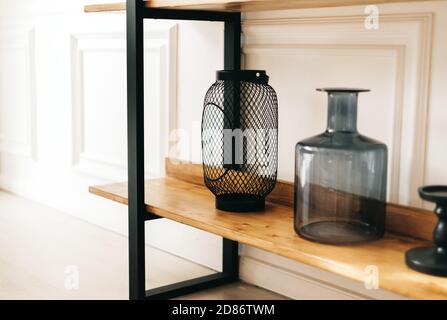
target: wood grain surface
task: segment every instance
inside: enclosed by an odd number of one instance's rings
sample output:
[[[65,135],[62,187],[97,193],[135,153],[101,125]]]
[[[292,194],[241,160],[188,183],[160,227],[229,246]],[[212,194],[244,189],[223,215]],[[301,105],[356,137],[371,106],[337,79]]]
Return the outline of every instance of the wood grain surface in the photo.
[[[298,236],[293,229],[293,208],[289,205],[291,184],[282,183],[269,198],[264,212],[242,213],[235,213],[220,211],[215,208],[214,197],[200,182],[200,165],[186,163],[167,166],[168,177],[146,181],[146,210],[157,215],[258,248],[359,281],[366,281],[369,276],[367,268],[372,265],[379,269],[379,287],[411,298],[424,299],[447,299],[447,279],[422,274],[409,269],[404,263],[404,252],[412,247],[431,245],[427,241],[404,235],[400,232],[395,234],[394,229],[402,231],[412,227],[415,232],[418,228],[425,229],[421,224],[427,215],[432,217],[432,213],[422,210],[393,205],[388,205],[388,215],[392,217],[386,225],[391,228],[383,239],[366,244],[346,246],[335,246],[319,244],[305,240]],[[117,183],[104,186],[90,187],[90,192],[103,197],[127,205],[127,183]],[[417,234],[426,236],[424,229]],[[176,174],[181,178],[172,178]],[[179,169],[183,175],[178,174]]]
[[[428,0],[230,0],[232,1],[224,0],[151,0],[145,2],[146,7],[151,8],[169,8],[173,9],[221,11],[238,12],[278,10],[313,8],[332,7],[358,5],[365,5],[404,2],[409,2],[426,1]],[[119,2],[117,3],[90,5],[84,7],[85,12],[97,12],[118,11],[125,10],[126,6],[125,2]]]
[[[415,238],[431,241],[433,230],[437,222],[437,218],[433,212],[422,209],[404,206],[391,203],[387,203],[387,212],[386,227],[387,231]],[[165,159],[166,175],[195,184],[203,185],[204,181],[203,174],[202,165],[173,159]],[[278,181],[273,191],[267,198],[268,201],[286,206],[293,207],[294,197],[294,187],[293,183],[284,181]]]

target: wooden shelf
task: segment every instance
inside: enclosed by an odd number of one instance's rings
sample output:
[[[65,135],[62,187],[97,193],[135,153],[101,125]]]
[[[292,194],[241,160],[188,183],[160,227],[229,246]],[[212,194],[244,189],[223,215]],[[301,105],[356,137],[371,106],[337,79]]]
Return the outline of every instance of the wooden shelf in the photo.
[[[374,265],[380,269],[380,288],[412,298],[425,299],[447,299],[447,279],[421,274],[410,269],[404,264],[404,251],[416,246],[431,245],[428,241],[388,232],[383,239],[366,244],[351,246],[333,246],[314,243],[301,238],[293,231],[293,208],[287,204],[290,196],[281,196],[289,186],[281,182],[271,198],[274,202],[267,203],[265,212],[251,213],[231,213],[215,210],[214,197],[200,182],[200,166],[187,165],[177,169],[168,168],[168,174],[179,173],[178,178],[169,177],[146,181],[146,210],[157,215],[245,244],[350,278],[363,282],[366,276],[364,271],[367,266]],[[433,227],[434,220],[422,220],[435,215],[427,211],[397,206],[391,206],[388,210],[389,218],[394,221],[391,226],[399,219],[401,228],[413,229],[412,225],[417,224],[417,228],[425,229],[422,223],[428,224],[428,229]],[[90,187],[90,192],[103,197],[127,205],[127,183],[118,183],[102,186]],[[409,219],[402,220],[403,216]]]
[[[229,0],[152,0],[146,2],[146,7],[151,8],[155,8],[188,9],[216,11],[239,12],[278,10],[312,8],[331,7],[357,5],[364,5],[390,3],[403,2],[427,1],[425,0]],[[115,3],[85,6],[85,12],[96,12],[119,11],[126,10],[126,5],[124,1],[119,3]]]

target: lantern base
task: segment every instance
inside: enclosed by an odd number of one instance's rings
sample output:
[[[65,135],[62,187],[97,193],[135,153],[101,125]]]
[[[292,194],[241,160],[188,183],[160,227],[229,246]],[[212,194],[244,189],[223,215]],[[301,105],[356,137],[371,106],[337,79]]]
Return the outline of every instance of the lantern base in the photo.
[[[224,195],[216,196],[216,208],[220,210],[227,211],[240,212],[261,211],[265,209],[265,199],[257,196],[246,194],[228,194]]]

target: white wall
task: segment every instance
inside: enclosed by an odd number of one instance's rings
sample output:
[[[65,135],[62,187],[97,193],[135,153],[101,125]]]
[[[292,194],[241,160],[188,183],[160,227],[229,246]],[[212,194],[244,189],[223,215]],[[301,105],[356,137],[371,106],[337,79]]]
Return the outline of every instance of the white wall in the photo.
[[[416,193],[417,187],[424,184],[445,183],[447,179],[447,170],[441,167],[439,160],[446,156],[445,139],[447,129],[439,123],[447,121],[447,114],[443,105],[447,95],[441,86],[447,79],[446,55],[447,2],[426,2],[413,4],[380,5],[380,30],[364,30],[364,7],[337,8],[248,14],[244,29],[245,40],[246,68],[267,68],[272,78],[272,85],[277,89],[279,97],[280,178],[291,180],[293,172],[293,145],[299,140],[321,131],[325,126],[326,97],[312,89],[322,86],[350,86],[371,88],[373,92],[360,96],[359,127],[362,133],[386,142],[390,150],[389,169],[389,201],[418,206],[422,205]],[[349,281],[336,282],[335,277],[328,275],[314,274],[315,270],[310,270],[289,261],[288,264],[263,252],[244,246],[241,261],[250,265],[249,280],[255,273],[257,282],[282,293],[297,297],[312,290],[299,290],[276,281],[268,281],[266,274],[276,270],[278,279],[282,277],[289,283],[302,284],[301,275],[305,275],[304,283],[309,279],[319,279],[334,286],[334,290],[341,287],[366,296],[385,298],[394,298],[381,291],[362,291],[358,288],[349,288]],[[267,263],[252,264],[253,260]]]
[[[84,14],[83,5],[99,1],[47,0],[10,0],[0,2],[0,187],[4,189],[64,211],[82,219],[123,234],[127,234],[127,208],[88,193],[88,186],[127,180],[126,107],[125,14]],[[146,21],[145,28],[145,69],[146,117],[146,166],[147,176],[158,176],[163,174],[164,158],[168,152],[169,133],[177,127],[177,96],[182,99],[180,114],[195,115],[200,109],[204,92],[214,77],[214,70],[222,68],[222,51],[212,45],[223,35],[223,26],[219,23],[183,23],[160,21]],[[176,254],[180,254],[216,269],[220,268],[220,239],[170,221],[155,221],[148,224],[147,241],[151,244]],[[195,58],[197,48],[206,48],[206,55],[199,60]],[[181,83],[189,83],[190,87],[177,87],[177,73]],[[193,239],[192,247],[184,238]],[[191,111],[184,109],[188,104]]]
[[[360,97],[359,126],[362,133],[386,142],[390,148],[389,199],[394,202],[422,206],[415,189],[422,184],[445,183],[447,176],[444,166],[447,111],[444,104],[447,94],[443,87],[447,73],[447,44],[445,40],[447,27],[447,2],[429,2],[380,6],[380,30],[364,30],[364,7],[353,7],[246,14],[243,30],[245,67],[266,69],[279,96],[279,179],[292,180],[295,142],[324,130],[326,118],[326,97],[313,89],[326,86],[353,86],[373,89]],[[125,95],[124,14],[82,14],[82,1],[21,0],[0,2],[0,49],[1,54],[0,103],[0,183],[1,187],[120,233],[127,234],[127,208],[87,194],[87,186],[125,179]],[[151,61],[146,72],[148,98],[147,105],[150,148],[157,151],[148,155],[148,175],[160,175],[161,160],[167,152],[170,129],[179,129],[169,137],[174,146],[173,155],[200,162],[200,121],[204,92],[214,80],[214,71],[223,67],[223,26],[218,23],[186,22],[159,23],[146,25],[147,55]],[[242,279],[296,298],[339,298],[396,297],[382,291],[366,291],[361,284],[245,246],[240,246]],[[173,223],[158,221],[151,224],[148,241],[161,248],[217,269],[220,263],[220,238]],[[14,19],[11,10],[19,11],[19,4],[30,6],[29,19]]]
[[[251,13],[246,15],[243,28],[245,69],[266,69],[279,96],[279,179],[293,181],[294,146],[297,141],[323,131],[326,123],[326,96],[315,91],[316,87],[335,86],[365,87],[372,89],[371,93],[362,94],[360,98],[359,127],[362,133],[387,143],[390,152],[389,167],[389,200],[398,203],[416,206],[423,206],[416,192],[418,187],[425,184],[445,183],[447,179],[447,170],[441,166],[446,155],[445,143],[447,114],[443,103],[447,98],[447,92],[441,88],[446,82],[447,73],[446,58],[447,2],[423,2],[425,3],[385,5],[380,6],[380,29],[367,31],[364,27],[364,7],[354,7]],[[242,246],[240,251],[241,257],[241,278],[295,298],[396,298],[396,296],[380,290],[376,291],[365,290],[362,285],[261,251],[247,246]],[[200,120],[200,110],[194,111],[187,105],[188,115],[182,119],[181,110],[183,106],[179,104],[179,124]],[[189,157],[195,161],[201,156],[195,152]]]

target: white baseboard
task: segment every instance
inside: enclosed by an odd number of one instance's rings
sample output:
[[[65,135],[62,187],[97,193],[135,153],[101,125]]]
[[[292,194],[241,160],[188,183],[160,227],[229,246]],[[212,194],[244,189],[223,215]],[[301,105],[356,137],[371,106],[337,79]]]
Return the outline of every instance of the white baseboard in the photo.
[[[347,291],[343,291],[336,287],[285,269],[280,268],[248,257],[241,257],[240,264],[240,275],[241,279],[247,282],[297,300],[321,299],[328,300],[357,300],[366,298],[359,296]]]

